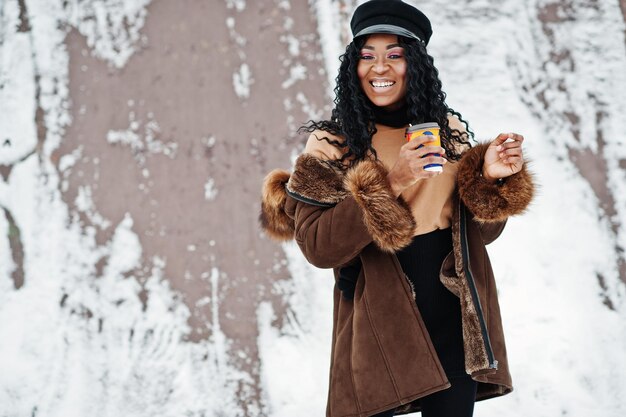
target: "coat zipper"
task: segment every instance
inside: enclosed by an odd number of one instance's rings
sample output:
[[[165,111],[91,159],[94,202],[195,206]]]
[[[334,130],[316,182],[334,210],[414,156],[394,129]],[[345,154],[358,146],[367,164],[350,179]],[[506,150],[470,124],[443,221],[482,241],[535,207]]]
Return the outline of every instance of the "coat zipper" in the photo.
[[[489,364],[489,369],[497,369],[498,363],[494,356],[489,337],[486,326],[480,301],[471,270],[467,239],[466,216],[465,208],[459,201],[460,217],[460,227],[461,245],[464,271],[470,290],[473,301],[476,308],[481,329],[481,332],[487,355]]]

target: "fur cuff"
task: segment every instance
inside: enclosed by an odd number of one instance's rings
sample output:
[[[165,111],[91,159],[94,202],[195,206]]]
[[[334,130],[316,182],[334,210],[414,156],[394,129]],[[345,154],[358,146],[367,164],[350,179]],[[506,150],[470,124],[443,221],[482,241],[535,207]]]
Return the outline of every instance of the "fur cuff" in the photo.
[[[411,242],[416,225],[410,209],[402,198],[397,199],[392,192],[387,179],[387,171],[381,164],[370,160],[365,160],[360,162],[348,171],[344,179],[344,186],[352,195],[362,210],[364,223],[374,241],[381,250],[389,252],[394,252],[406,246]]]
[[[394,252],[408,245],[413,237],[416,224],[409,207],[402,198],[395,199],[387,179],[387,171],[380,163],[369,160],[362,161],[346,171],[334,163],[320,159],[310,154],[301,154],[296,161],[293,174],[280,170],[274,170],[266,177],[263,186],[263,196],[260,220],[262,227],[270,237],[279,240],[288,240],[294,238],[295,223],[284,211],[287,195],[306,203],[323,207],[331,207],[342,201],[351,194],[362,211],[363,221],[373,240],[382,251]]]
[[[294,171],[286,186],[288,191],[297,199],[304,201],[308,201],[315,205],[326,206],[332,206],[343,200],[347,195],[342,182],[343,173],[338,167],[331,162],[326,161],[309,154],[302,154],[297,159],[295,164]]]
[[[277,169],[270,172],[266,177],[263,184],[261,211],[259,218],[261,226],[270,237],[277,240],[290,240],[294,238],[295,225],[293,220],[285,213],[284,208],[287,195],[285,191],[285,186],[291,175],[286,171]]]
[[[521,171],[504,179],[503,184],[493,184],[486,181],[481,175],[484,160],[484,156],[489,144],[480,144],[466,152],[459,164],[457,178],[460,196],[463,202],[474,215],[476,220],[486,222],[504,221],[510,216],[523,213],[532,199],[534,192],[534,186],[531,174],[528,171],[525,162]]]

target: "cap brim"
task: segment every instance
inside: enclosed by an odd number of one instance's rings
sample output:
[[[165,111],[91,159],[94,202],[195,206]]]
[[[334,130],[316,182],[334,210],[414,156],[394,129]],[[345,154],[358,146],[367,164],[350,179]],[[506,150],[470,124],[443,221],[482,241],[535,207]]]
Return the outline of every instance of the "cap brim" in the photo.
[[[393,34],[415,39],[419,40],[423,42],[421,38],[412,32],[404,28],[398,26],[387,24],[379,24],[377,25],[373,25],[365,28],[354,35],[354,38],[365,35],[380,33],[387,34]]]

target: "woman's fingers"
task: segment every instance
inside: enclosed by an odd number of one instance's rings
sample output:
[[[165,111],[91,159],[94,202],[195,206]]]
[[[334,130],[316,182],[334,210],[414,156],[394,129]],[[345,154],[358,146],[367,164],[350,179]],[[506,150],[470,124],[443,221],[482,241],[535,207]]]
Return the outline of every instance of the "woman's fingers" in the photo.
[[[418,165],[424,166],[433,164],[437,164],[442,165],[447,163],[447,159],[437,156],[432,155],[434,156],[427,156],[422,158],[418,161]]]
[[[512,133],[501,133],[492,141],[491,145],[493,146],[497,146],[501,145],[513,135]]]
[[[524,139],[523,136],[515,134],[509,134],[513,136],[512,141],[506,142],[502,144],[497,146],[498,155],[500,159],[504,162],[509,164],[516,163],[523,160],[522,143]]]
[[[501,158],[515,156],[522,156],[522,148],[520,147],[518,148],[514,148],[508,149],[504,151],[499,153],[499,154]]]
[[[512,142],[507,142],[499,146],[503,149],[522,148],[522,141],[510,141]]]
[[[514,133],[502,133],[492,141],[485,154],[483,170],[485,177],[492,178],[502,178],[519,172],[523,166],[524,160],[522,146],[524,140],[524,136]]]
[[[491,146],[496,146],[498,151],[505,149],[516,147],[521,147],[522,143],[524,140],[524,136],[514,133],[501,133],[492,141]]]
[[[411,160],[410,167],[413,174],[418,176],[423,173],[434,174],[429,176],[435,176],[440,173],[436,171],[432,172],[423,170],[425,166],[434,164],[443,165],[447,163],[447,159],[434,155],[421,158],[414,158]]]
[[[427,165],[433,164],[437,164],[442,165],[447,163],[447,161],[443,156],[445,151],[441,148],[436,146],[424,146],[420,148],[410,152],[407,157],[410,158],[412,169],[413,167],[414,172],[421,170],[423,171],[423,167]]]
[[[510,134],[512,135],[511,137],[515,142],[519,142],[520,144],[524,141],[524,137],[521,135],[514,133]]]
[[[434,154],[445,155],[445,149],[442,148],[437,146],[423,146],[423,147],[416,149],[413,151],[413,155],[417,157],[422,157],[429,154]]]
[[[388,174],[388,178],[395,195],[399,195],[403,190],[420,180],[435,177],[439,175],[440,171],[429,171],[424,169],[426,165],[436,164],[443,165],[448,162],[444,157],[445,153],[445,149],[439,146],[424,146],[424,144],[432,141],[432,136],[422,135],[404,144],[401,148],[398,159]]]
[[[521,164],[523,163],[523,159],[520,157],[507,157],[504,161],[509,164],[514,165]]]

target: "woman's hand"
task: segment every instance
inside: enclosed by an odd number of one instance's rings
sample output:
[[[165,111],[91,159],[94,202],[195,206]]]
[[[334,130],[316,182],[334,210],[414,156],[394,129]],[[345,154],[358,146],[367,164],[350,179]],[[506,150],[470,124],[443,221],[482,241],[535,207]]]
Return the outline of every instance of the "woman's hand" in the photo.
[[[388,180],[395,195],[397,197],[408,187],[412,185],[419,180],[425,179],[437,176],[440,172],[424,170],[424,166],[431,164],[444,164],[448,161],[444,158],[445,151],[442,147],[436,146],[424,146],[418,149],[419,146],[432,141],[432,136],[422,135],[412,139],[401,147],[397,161],[387,175]],[[427,157],[421,158],[429,153],[440,154],[441,156],[432,155]]]
[[[484,178],[490,182],[494,182],[498,179],[507,177],[521,171],[524,162],[522,148],[523,136],[513,133],[502,133],[495,138],[489,146],[485,154],[482,172]],[[506,142],[509,138],[512,141]]]

